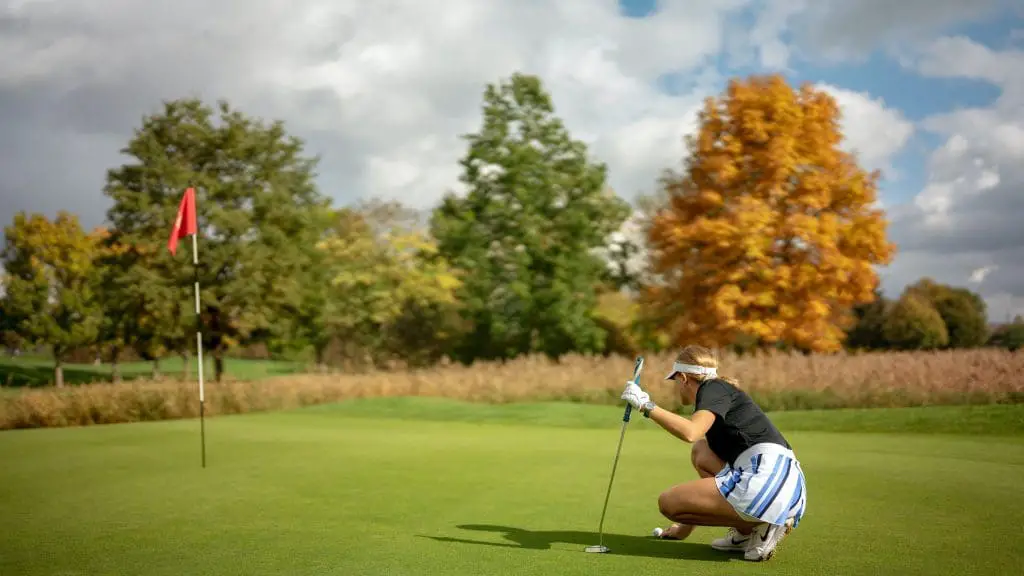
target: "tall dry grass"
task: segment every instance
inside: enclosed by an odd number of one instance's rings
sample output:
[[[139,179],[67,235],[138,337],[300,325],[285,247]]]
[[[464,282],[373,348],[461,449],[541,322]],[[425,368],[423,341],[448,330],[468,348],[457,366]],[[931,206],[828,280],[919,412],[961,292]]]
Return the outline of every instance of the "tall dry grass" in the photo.
[[[741,385],[767,410],[855,407],[871,407],[1024,402],[1024,354],[995,349],[962,351],[816,356],[774,354],[763,356],[723,356],[719,373],[739,379]],[[491,403],[557,400],[594,403],[617,403],[621,389],[632,373],[633,359],[617,357],[608,358],[576,356],[554,363],[539,357],[522,358],[505,363],[483,363],[472,366],[441,366],[417,371],[340,375],[297,375],[257,381],[232,381],[206,384],[206,413],[214,415],[285,409],[363,397],[400,396],[435,396]],[[0,429],[82,425],[198,417],[196,382],[136,382],[120,384],[100,383],[60,389],[37,389],[0,396]],[[642,383],[656,402],[672,410],[680,407],[671,383],[662,379],[673,359],[668,354],[647,357]]]

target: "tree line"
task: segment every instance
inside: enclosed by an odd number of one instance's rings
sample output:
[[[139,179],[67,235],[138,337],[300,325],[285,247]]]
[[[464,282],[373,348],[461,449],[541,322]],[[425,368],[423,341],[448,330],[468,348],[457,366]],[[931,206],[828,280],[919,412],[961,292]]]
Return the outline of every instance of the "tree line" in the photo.
[[[132,160],[107,171],[104,193],[111,203],[104,226],[86,231],[74,215],[17,214],[5,230],[3,295],[0,299],[0,334],[7,346],[48,347],[55,361],[55,383],[62,385],[61,366],[73,352],[88,349],[115,366],[128,355],[149,360],[191,354],[198,322],[220,380],[226,355],[256,344],[283,358],[307,353],[316,364],[428,366],[445,358],[461,362],[510,359],[523,354],[609,354],[661,349],[689,339],[740,349],[786,348],[808,352],[834,352],[845,347],[919,349],[1004,344],[1005,335],[989,333],[982,299],[967,291],[923,281],[892,303],[880,296],[875,266],[889,264],[896,249],[887,239],[885,214],[874,205],[879,174],[866,172],[840,147],[839,108],[830,96],[807,85],[794,89],[779,75],[734,79],[719,97],[707,99],[679,170],[665,170],[653,195],[643,195],[635,208],[608,187],[608,166],[592,159],[584,142],[574,139],[556,114],[552,99],[537,76],[515,74],[483,90],[479,131],[464,136],[468,149],[459,161],[464,194],[449,193],[426,215],[395,202],[365,201],[338,208],[314,183],[319,160],[279,121],[262,121],[219,101],[212,107],[195,98],[164,101],[159,112],[145,116],[121,152]],[[184,188],[197,191],[200,259],[193,267],[189,245],[172,256],[165,245]],[[639,225],[639,241],[618,234],[628,220]],[[198,319],[192,293],[194,279],[202,289]]]

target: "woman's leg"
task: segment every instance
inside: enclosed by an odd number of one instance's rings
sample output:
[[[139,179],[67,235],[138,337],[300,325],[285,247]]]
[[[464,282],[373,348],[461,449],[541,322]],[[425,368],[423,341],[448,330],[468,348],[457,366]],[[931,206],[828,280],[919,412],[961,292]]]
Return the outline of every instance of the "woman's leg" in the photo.
[[[706,440],[702,438],[693,444],[691,451],[691,463],[701,478],[713,477],[725,467],[725,462],[718,457],[711,449]]]
[[[704,438],[694,443],[691,452],[691,462],[701,479],[712,478],[711,484],[714,491],[718,493],[713,477],[725,467],[725,463],[711,450]],[[665,539],[680,540],[686,538],[698,524],[684,521],[665,515],[675,521],[672,525],[665,529],[661,537]],[[703,524],[717,526],[721,525],[733,527],[745,536],[750,534],[750,529],[745,526],[735,526],[731,524]],[[731,510],[731,506],[722,498],[723,503]],[[659,498],[659,507],[662,502]]]
[[[708,477],[674,486],[661,494],[658,501],[659,509],[665,517],[677,523],[699,526],[714,526],[733,527],[747,534],[761,523],[744,520],[720,493],[713,477]]]

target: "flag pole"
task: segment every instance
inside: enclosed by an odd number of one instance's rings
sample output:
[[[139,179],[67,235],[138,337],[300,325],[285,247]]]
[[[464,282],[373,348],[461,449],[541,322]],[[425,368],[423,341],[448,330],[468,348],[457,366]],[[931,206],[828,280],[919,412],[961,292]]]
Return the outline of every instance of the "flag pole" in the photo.
[[[202,327],[200,303],[200,289],[198,269],[198,230],[192,236],[193,259],[196,323],[197,367],[199,390],[200,417],[201,429],[201,449],[202,467],[206,468],[205,422],[204,379],[203,369],[204,365],[202,351]]]
[[[176,254],[179,239],[185,236],[192,236],[193,270],[195,297],[196,329],[196,336],[199,390],[202,467],[206,468],[205,417],[205,410],[203,362],[202,349],[202,325],[200,301],[199,267],[198,252],[198,222],[196,206],[195,189],[190,185],[185,191],[180,203],[167,245],[172,255]]]

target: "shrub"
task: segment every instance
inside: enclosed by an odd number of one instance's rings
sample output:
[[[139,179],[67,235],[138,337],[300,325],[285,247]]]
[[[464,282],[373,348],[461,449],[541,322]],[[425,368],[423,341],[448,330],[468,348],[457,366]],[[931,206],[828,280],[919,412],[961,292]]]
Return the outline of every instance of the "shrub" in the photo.
[[[891,306],[884,319],[882,328],[884,337],[890,346],[898,350],[926,350],[944,347],[950,341],[946,326],[938,312],[928,301],[912,293],[902,295],[898,301]]]

